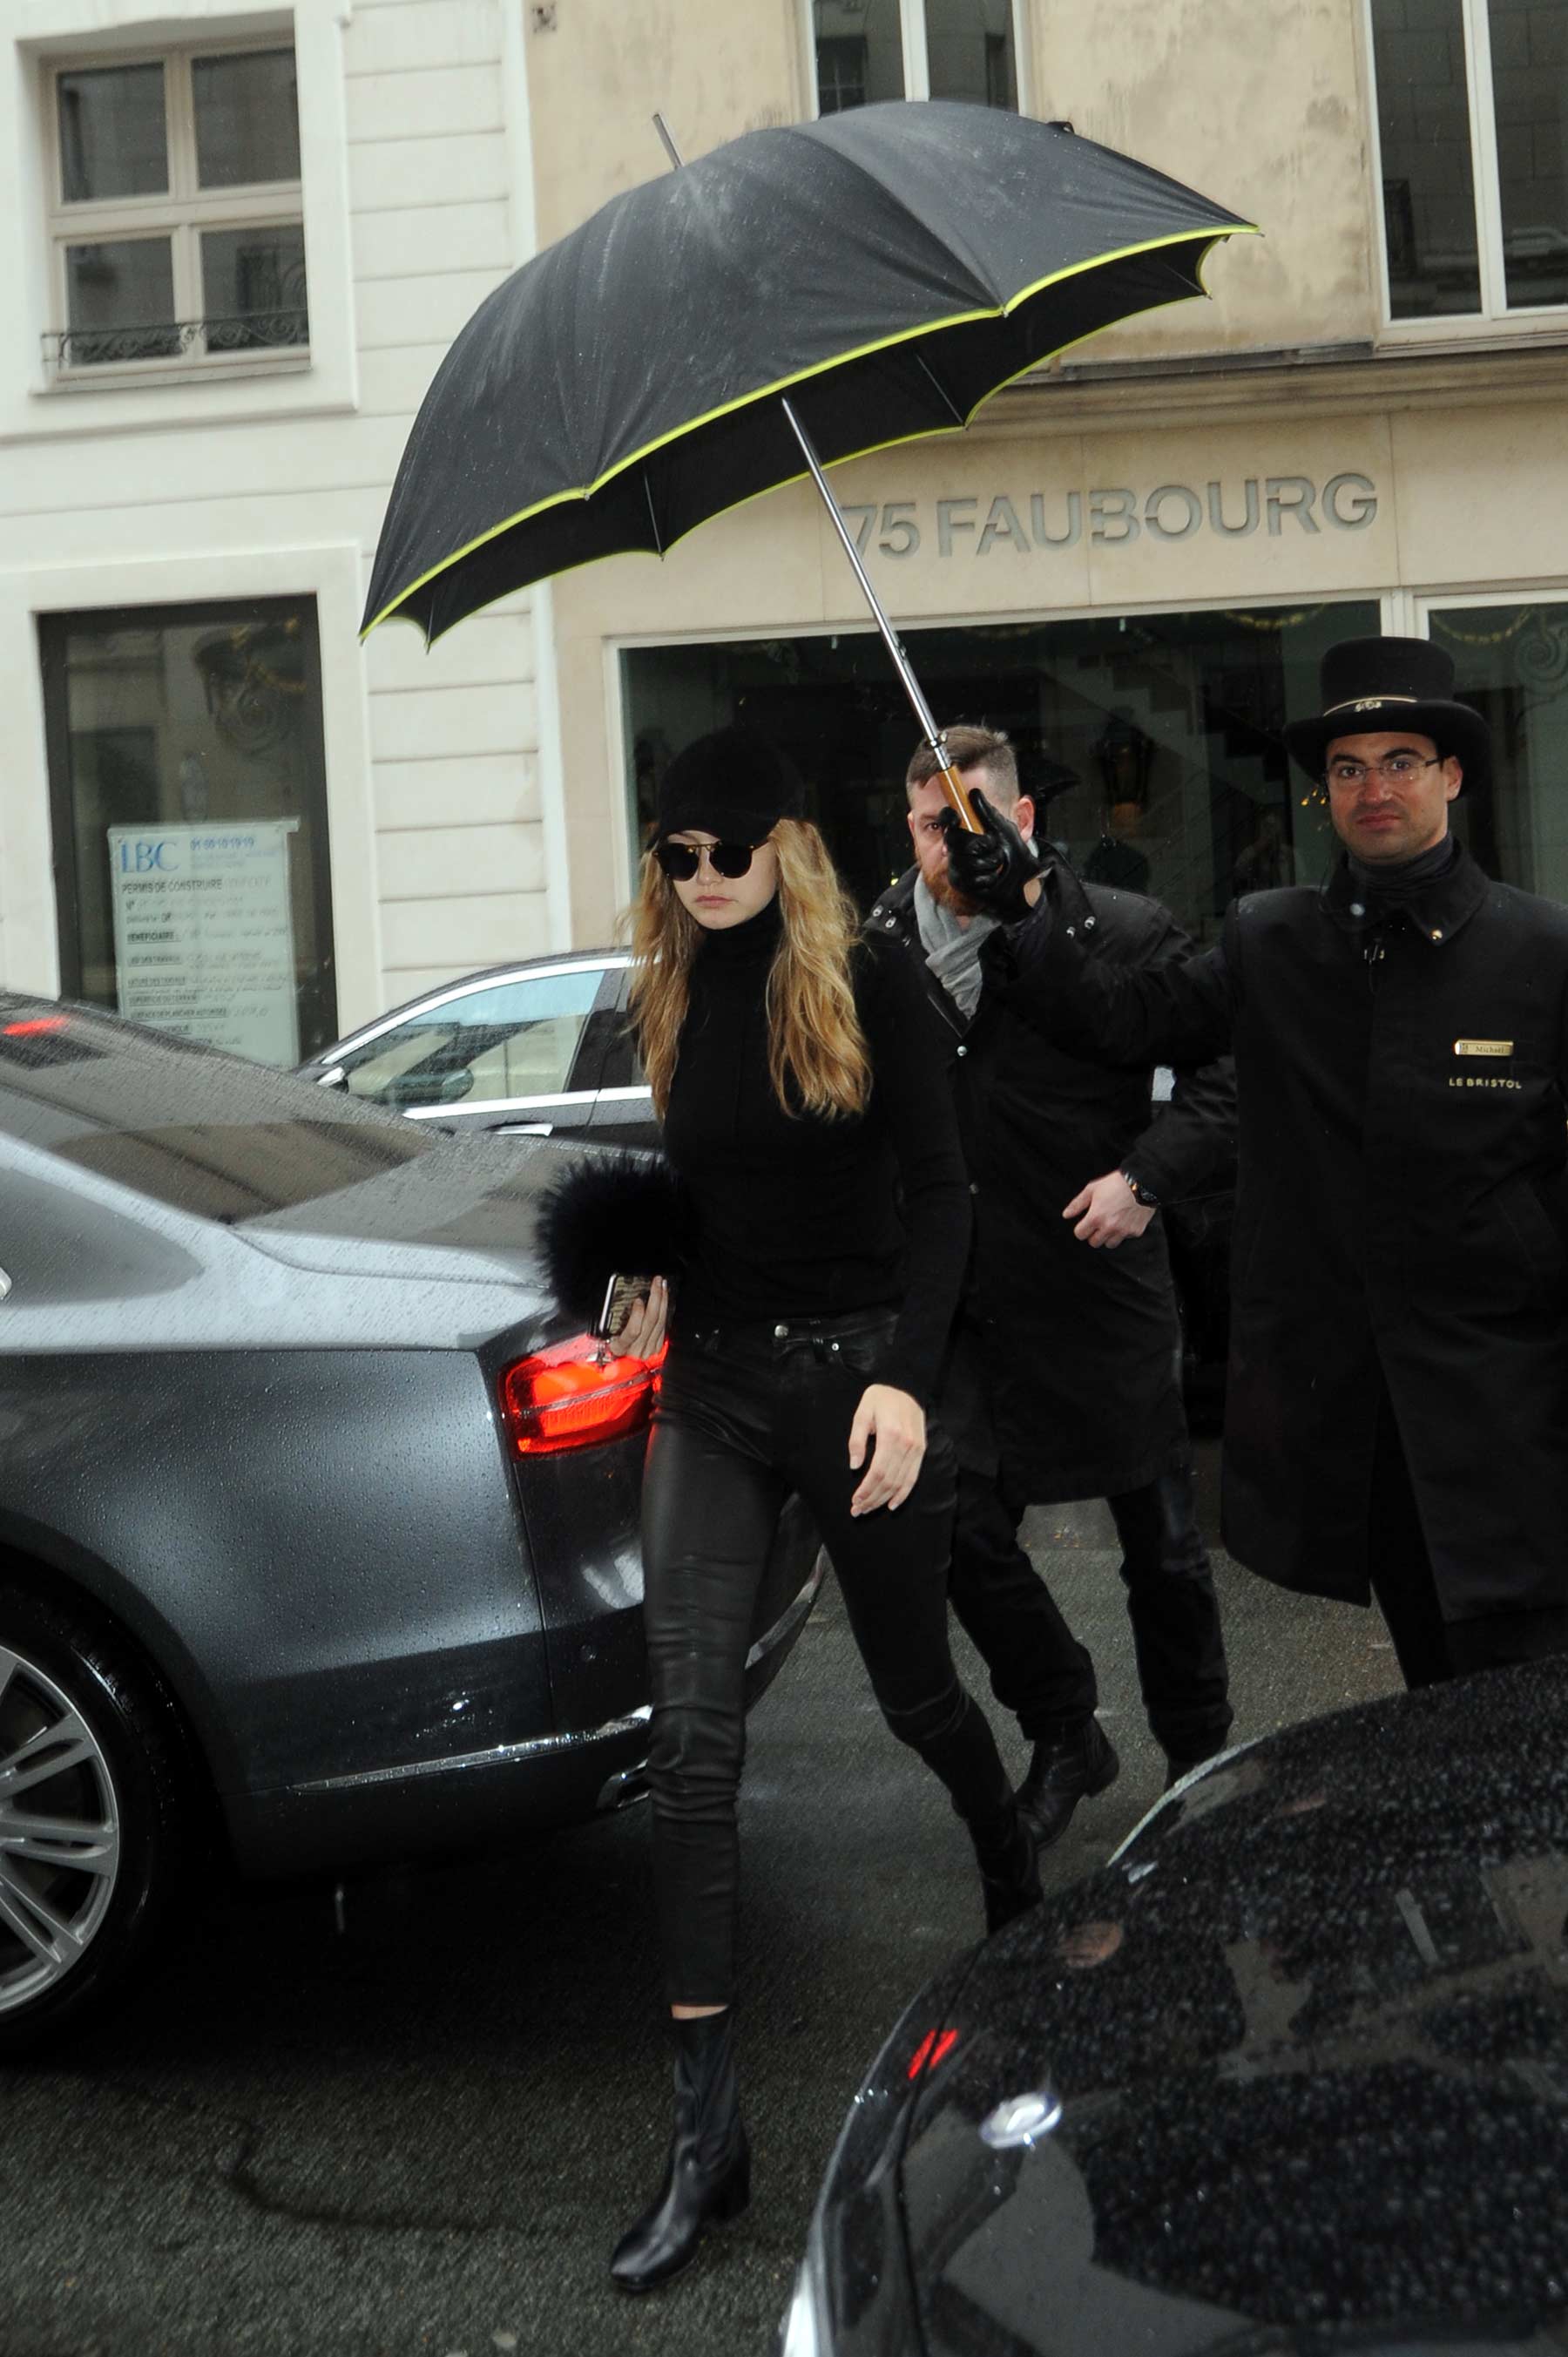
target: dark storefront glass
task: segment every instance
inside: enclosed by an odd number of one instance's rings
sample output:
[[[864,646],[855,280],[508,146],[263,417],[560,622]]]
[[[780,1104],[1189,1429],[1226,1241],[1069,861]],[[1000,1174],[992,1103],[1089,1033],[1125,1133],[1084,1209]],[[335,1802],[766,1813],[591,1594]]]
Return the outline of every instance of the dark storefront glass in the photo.
[[[1371,0],[1375,68],[1391,317],[1396,320],[1438,315],[1474,314],[1480,310],[1480,280],[1462,0]]]
[[[39,624],[53,816],[62,991],[166,1029],[284,1065],[301,1060],[337,1037],[319,663],[314,601],[296,599],[84,612],[44,619]]]
[[[1281,735],[1285,720],[1316,710],[1318,661],[1327,644],[1380,628],[1378,604],[1364,600],[1297,607],[908,630],[905,643],[940,720],[979,720],[1005,729],[1018,749],[1022,777],[1044,808],[1040,825],[1088,876],[1155,894],[1202,941],[1211,940],[1235,892],[1322,877],[1332,855],[1324,794],[1290,766]],[[902,777],[918,735],[879,638],[862,632],[628,651],[623,657],[631,801],[642,835],[662,767],[690,737],[736,719],[773,737],[798,763],[812,788],[811,808],[863,905],[910,862]]]
[[[1523,604],[1433,609],[1428,623],[1430,636],[1452,653],[1455,663],[1456,693],[1485,714],[1492,731],[1493,775],[1489,790],[1472,780],[1453,807],[1453,828],[1492,876],[1560,901],[1568,902],[1568,802],[1563,789],[1568,775],[1568,604]]]

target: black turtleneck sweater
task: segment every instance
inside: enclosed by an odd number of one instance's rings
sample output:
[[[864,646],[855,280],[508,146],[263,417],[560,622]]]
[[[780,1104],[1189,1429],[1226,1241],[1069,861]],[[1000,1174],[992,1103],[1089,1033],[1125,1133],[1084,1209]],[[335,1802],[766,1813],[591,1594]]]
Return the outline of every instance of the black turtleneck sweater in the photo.
[[[688,1189],[696,1213],[693,1248],[680,1275],[676,1328],[840,1317],[857,1310],[898,1307],[898,1325],[874,1378],[929,1400],[967,1264],[969,1199],[952,1103],[931,1014],[911,962],[878,942],[860,942],[853,954],[855,1003],[875,1076],[865,1114],[834,1120],[783,1112],[769,1083],[765,989],[781,933],[778,899],[740,926],[708,932],[699,946],[665,1123],[666,1152]]]
[[[1445,833],[1436,845],[1403,862],[1370,866],[1347,852],[1347,866],[1353,885],[1375,915],[1390,914],[1417,897],[1428,884],[1453,866],[1459,847],[1455,839]]]

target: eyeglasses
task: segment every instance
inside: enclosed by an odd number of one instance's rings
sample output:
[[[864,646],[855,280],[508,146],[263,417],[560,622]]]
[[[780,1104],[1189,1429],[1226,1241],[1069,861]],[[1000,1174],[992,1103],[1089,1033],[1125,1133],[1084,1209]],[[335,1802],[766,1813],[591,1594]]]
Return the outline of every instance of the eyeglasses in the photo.
[[[710,845],[694,845],[664,839],[654,845],[654,855],[664,874],[672,880],[691,880],[697,875],[702,858],[706,858],[714,874],[733,880],[748,873],[755,853],[762,845],[719,842]]]
[[[1331,761],[1326,773],[1326,782],[1348,789],[1359,788],[1369,776],[1380,775],[1390,784],[1409,783],[1423,768],[1440,765],[1446,757],[1440,756],[1424,759],[1410,753],[1396,753],[1383,760],[1368,763],[1347,758]]]

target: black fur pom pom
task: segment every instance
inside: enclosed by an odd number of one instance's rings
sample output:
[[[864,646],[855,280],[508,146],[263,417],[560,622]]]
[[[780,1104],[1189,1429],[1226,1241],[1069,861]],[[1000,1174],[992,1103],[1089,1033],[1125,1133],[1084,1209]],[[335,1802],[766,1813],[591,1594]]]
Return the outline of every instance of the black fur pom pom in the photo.
[[[672,1275],[679,1269],[688,1222],[681,1183],[664,1157],[622,1151],[587,1157],[553,1185],[541,1200],[536,1234],[547,1278],[561,1306],[586,1325],[598,1314],[612,1275]]]

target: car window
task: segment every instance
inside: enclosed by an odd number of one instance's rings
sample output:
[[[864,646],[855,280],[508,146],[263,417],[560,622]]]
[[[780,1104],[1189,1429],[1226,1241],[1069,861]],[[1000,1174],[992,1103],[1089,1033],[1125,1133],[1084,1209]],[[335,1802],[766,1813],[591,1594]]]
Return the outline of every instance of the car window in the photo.
[[[628,1012],[631,969],[622,970],[614,997],[596,1019],[604,1031],[605,1056],[596,1084],[602,1089],[638,1086],[647,1084],[636,1031]]]
[[[349,1093],[394,1108],[560,1095],[567,1092],[578,1048],[599,990],[601,969],[591,967],[518,978],[468,992],[419,1013],[338,1059]]]
[[[636,1036],[624,1011],[613,1008],[601,1011],[594,1019],[603,1044],[603,1060],[598,1068],[596,1084],[600,1090],[647,1084]]]

